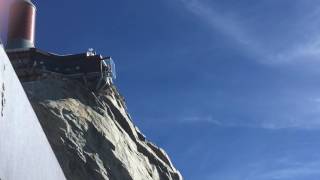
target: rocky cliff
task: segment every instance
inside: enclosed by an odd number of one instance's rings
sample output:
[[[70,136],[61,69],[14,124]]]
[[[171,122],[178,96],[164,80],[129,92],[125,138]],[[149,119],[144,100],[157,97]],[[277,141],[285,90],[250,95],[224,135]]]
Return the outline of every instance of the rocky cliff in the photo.
[[[99,92],[92,92],[79,81],[56,77],[32,82],[24,83],[23,85],[51,145],[68,180],[181,180],[183,179],[179,172],[173,166],[167,154],[163,150],[147,140],[145,137],[132,122],[130,116],[127,112],[125,102],[118,92],[115,86],[111,86]]]

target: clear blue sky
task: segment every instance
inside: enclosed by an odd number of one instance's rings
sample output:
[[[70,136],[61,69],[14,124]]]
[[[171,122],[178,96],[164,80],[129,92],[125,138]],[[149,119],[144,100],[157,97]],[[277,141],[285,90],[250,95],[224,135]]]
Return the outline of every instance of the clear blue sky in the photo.
[[[100,0],[80,1],[76,0],[44,1],[36,1],[38,8],[37,47],[59,53],[75,53],[85,51],[91,47],[104,54],[113,56],[117,63],[118,77],[116,83],[122,93],[126,97],[129,109],[135,122],[148,137],[166,150],[186,180],[320,180],[320,10],[320,2],[316,0],[164,0],[157,1],[143,0]]]

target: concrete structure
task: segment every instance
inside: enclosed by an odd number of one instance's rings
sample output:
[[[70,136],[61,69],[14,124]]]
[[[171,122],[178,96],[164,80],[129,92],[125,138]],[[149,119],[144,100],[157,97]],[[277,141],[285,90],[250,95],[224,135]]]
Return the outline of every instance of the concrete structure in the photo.
[[[10,62],[1,44],[0,47],[0,128],[0,180],[63,180],[65,179],[64,175],[48,142],[46,137],[32,108],[15,72],[12,67]]]
[[[7,47],[5,48],[9,49],[28,48],[32,48],[36,45],[34,44],[35,40],[35,30],[36,12],[36,8],[33,3],[29,0],[16,0],[12,5],[10,9],[9,20]]]

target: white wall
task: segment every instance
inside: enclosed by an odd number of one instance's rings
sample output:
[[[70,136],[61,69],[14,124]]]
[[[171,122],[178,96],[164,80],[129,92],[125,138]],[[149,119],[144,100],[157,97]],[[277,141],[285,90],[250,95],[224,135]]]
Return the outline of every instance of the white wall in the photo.
[[[1,44],[0,45],[0,180],[64,180],[65,178],[42,129],[36,116],[12,67],[5,53]]]

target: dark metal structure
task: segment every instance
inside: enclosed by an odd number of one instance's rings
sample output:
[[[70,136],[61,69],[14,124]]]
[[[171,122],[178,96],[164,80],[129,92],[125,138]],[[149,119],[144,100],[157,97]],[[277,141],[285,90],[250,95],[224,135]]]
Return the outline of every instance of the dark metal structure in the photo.
[[[77,78],[84,76],[89,79],[100,77],[111,78],[116,77],[112,71],[113,61],[111,57],[105,57],[92,51],[80,54],[64,55],[59,55],[47,52],[34,48],[29,49],[25,49],[7,50],[7,54],[9,57],[13,66],[15,69],[17,74],[21,79],[26,81],[31,80],[36,76],[39,76],[44,73],[53,73],[62,74],[66,76]]]
[[[93,49],[89,49],[86,53],[67,55],[60,55],[40,50],[35,47],[35,30],[36,8],[30,0],[16,0],[12,5],[9,18],[9,26],[6,51],[17,74],[22,81],[32,81],[46,74],[56,74],[85,80],[86,83],[95,83],[97,89],[104,87],[106,85],[113,83],[112,81],[116,78],[115,71],[115,66],[111,57],[106,57],[95,53]]]

